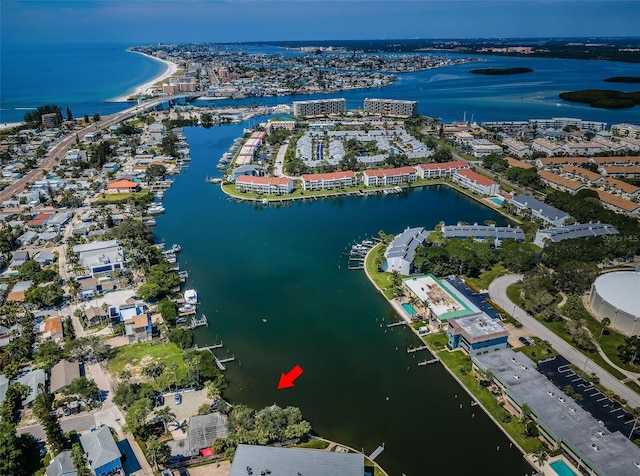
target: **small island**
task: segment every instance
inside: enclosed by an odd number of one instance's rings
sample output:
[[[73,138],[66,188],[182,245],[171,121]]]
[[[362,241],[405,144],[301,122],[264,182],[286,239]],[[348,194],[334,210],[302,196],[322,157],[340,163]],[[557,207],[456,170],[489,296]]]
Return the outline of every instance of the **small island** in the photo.
[[[612,77],[604,79],[605,82],[629,83],[640,83],[640,76],[614,76],[616,77]]]
[[[493,68],[475,69],[469,71],[473,74],[494,75],[510,75],[527,73],[535,71],[531,68],[519,67],[515,67],[513,68]]]
[[[587,103],[592,107],[611,109],[634,107],[635,105],[640,104],[640,91],[626,93],[619,91],[611,90],[588,89],[577,91],[560,93],[559,97],[564,100],[569,101]]]

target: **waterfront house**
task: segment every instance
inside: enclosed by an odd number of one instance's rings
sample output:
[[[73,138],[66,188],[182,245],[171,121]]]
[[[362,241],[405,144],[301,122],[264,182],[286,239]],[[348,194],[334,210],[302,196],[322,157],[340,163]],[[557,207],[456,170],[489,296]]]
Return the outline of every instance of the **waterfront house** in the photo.
[[[288,194],[293,191],[293,181],[287,178],[257,177],[253,176],[242,175],[235,180],[235,189],[240,192],[250,192],[271,195],[279,195]]]
[[[357,177],[353,171],[344,171],[340,172],[337,172],[321,174],[304,174],[301,176],[303,188],[305,190],[321,190],[351,187],[357,185]]]
[[[152,337],[152,329],[151,316],[145,312],[140,314],[134,315],[124,320],[125,328],[125,334],[131,338],[134,338],[138,340],[146,340]]]
[[[589,237],[602,236],[618,234],[618,232],[611,224],[592,223],[587,224],[576,224],[560,227],[555,227],[538,230],[533,243],[542,248],[549,243],[553,243],[568,239],[584,238]]]
[[[123,471],[121,460],[122,455],[115,442],[109,427],[103,426],[86,434],[80,435],[79,439],[86,456],[89,466],[96,476],[104,476],[118,474]]]
[[[481,195],[494,195],[498,194],[500,189],[499,184],[489,178],[470,170],[457,170],[452,177],[454,182],[461,186]]]
[[[240,444],[237,448],[234,456],[229,476],[240,476],[268,474],[277,475],[337,476],[363,476],[365,472],[364,455],[360,453],[353,453],[334,451],[325,451],[313,449],[289,448]]]
[[[123,269],[125,260],[123,247],[119,245],[117,240],[101,241],[98,240],[87,244],[77,245],[73,247],[73,252],[77,254],[80,261],[93,277],[99,273],[109,272],[118,269]]]
[[[469,163],[460,159],[459,161],[454,161],[438,163],[419,164],[416,168],[419,177],[423,179],[439,178],[444,177],[449,177],[458,170],[467,169],[470,167]]]
[[[386,261],[382,268],[388,272],[396,271],[403,275],[409,275],[413,270],[413,262],[417,246],[425,243],[428,237],[424,227],[406,228],[401,234],[397,235],[387,248],[384,254]]]
[[[364,170],[363,175],[363,181],[366,186],[382,186],[397,185],[407,183],[411,183],[417,180],[417,172],[415,168],[406,166],[398,168],[386,169]]]
[[[225,438],[227,435],[227,416],[218,412],[214,412],[204,415],[197,415],[189,418],[187,434],[187,448],[183,456],[197,456],[201,454],[205,457],[208,452],[211,456],[211,442],[217,438]]]
[[[107,193],[110,194],[131,193],[139,191],[140,187],[139,183],[131,181],[125,180],[118,180],[107,185]]]
[[[562,226],[566,220],[570,218],[569,214],[556,208],[546,204],[530,196],[522,194],[511,198],[508,202],[514,206],[520,214],[530,213],[532,217],[537,218],[545,222],[554,226]]]
[[[503,349],[507,348],[508,333],[499,320],[491,318],[484,313],[480,313],[475,315],[457,318],[452,318],[447,321],[447,328],[448,344],[450,349],[455,349],[460,348],[470,355]]]

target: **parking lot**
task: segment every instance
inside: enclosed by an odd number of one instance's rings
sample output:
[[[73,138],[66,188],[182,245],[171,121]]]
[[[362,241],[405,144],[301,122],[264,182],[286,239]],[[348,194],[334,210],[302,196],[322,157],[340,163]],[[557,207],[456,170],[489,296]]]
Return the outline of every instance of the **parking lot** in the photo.
[[[176,417],[177,422],[182,422],[192,416],[196,415],[200,406],[204,403],[211,403],[211,400],[207,398],[206,388],[198,391],[193,390],[181,392],[182,402],[179,404],[174,403],[174,392],[164,394],[165,404],[156,408],[169,407]]]
[[[572,386],[574,391],[582,396],[582,400],[577,402],[582,408],[590,413],[608,429],[613,432],[620,431],[624,436],[628,437],[633,425],[631,416],[626,412],[618,401],[611,399],[602,393],[594,386],[573,371],[568,360],[561,356],[540,362],[540,371],[560,389],[568,385]],[[640,437],[640,428],[637,428],[632,439]]]

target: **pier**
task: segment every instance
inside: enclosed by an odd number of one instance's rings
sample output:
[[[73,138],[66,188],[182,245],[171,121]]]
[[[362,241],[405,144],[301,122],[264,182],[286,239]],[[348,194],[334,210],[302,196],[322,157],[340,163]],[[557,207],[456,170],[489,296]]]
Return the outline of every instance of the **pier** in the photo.
[[[208,328],[208,321],[206,315],[202,314],[204,315],[200,318],[192,317],[190,325],[188,327],[191,329],[202,326],[207,326]]]
[[[382,445],[378,446],[368,457],[371,461],[374,461],[376,457],[377,457],[383,452],[385,443],[383,441]]]
[[[348,270],[363,270],[367,253],[380,241],[373,238],[370,239],[366,239],[360,242],[353,244],[348,252],[343,253],[343,257],[346,254],[348,258]]]
[[[404,321],[398,321],[398,322],[387,324],[387,328],[399,326],[408,325],[408,322]]]
[[[222,341],[220,343],[204,347],[195,346],[195,350],[200,351],[209,351],[213,356],[216,364],[218,368],[222,371],[226,371],[225,363],[231,362],[235,360],[235,356],[232,356],[220,359],[216,355],[214,352],[214,349],[219,349],[223,347]]]
[[[410,348],[407,348],[407,352],[410,353],[416,352],[424,350],[426,350],[429,348],[425,345],[422,345],[422,346]]]
[[[439,362],[439,360],[436,356],[435,358],[429,360],[425,360],[421,362],[418,363],[418,366],[424,366],[435,363]]]

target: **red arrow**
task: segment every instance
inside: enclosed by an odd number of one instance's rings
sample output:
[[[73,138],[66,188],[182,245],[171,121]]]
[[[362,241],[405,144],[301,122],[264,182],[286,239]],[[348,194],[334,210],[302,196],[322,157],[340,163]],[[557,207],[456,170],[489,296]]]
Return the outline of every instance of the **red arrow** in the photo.
[[[291,371],[286,374],[282,372],[280,378],[277,389],[281,389],[288,388],[295,386],[294,385],[293,381],[299,377],[303,373],[303,369],[297,364]]]

